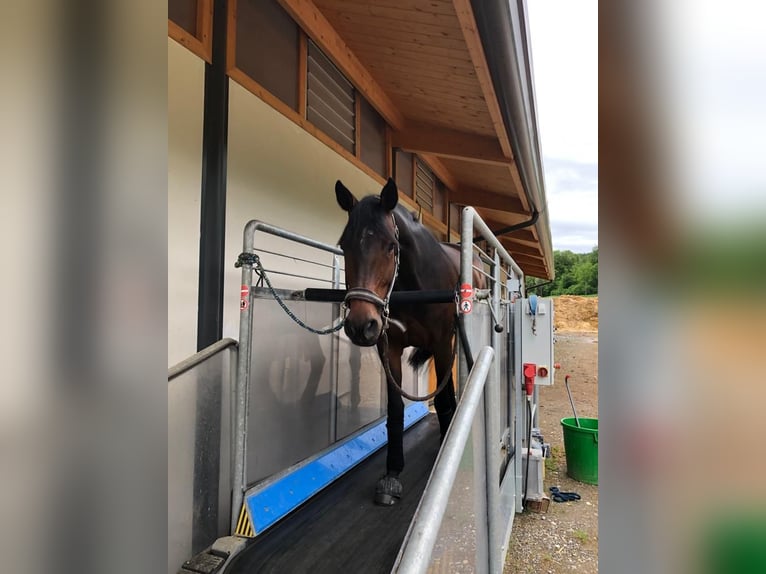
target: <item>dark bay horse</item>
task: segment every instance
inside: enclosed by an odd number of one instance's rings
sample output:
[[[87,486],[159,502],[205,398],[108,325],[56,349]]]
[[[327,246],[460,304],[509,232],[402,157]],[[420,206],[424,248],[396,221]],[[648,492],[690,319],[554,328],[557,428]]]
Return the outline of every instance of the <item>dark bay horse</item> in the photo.
[[[419,223],[414,215],[398,204],[398,192],[395,182],[389,178],[379,196],[372,195],[359,200],[338,180],[335,187],[337,203],[348,213],[348,222],[338,243],[344,252],[347,293],[345,303],[347,307],[344,329],[351,342],[360,346],[376,346],[384,366],[386,359],[395,383],[400,388],[402,377],[402,352],[409,346],[417,348],[410,358],[410,364],[417,368],[433,356],[438,381],[449,381],[434,398],[442,439],[446,433],[456,406],[455,392],[451,374],[454,357],[452,338],[455,333],[456,303],[387,305],[391,291],[455,290],[459,281],[460,251],[456,245],[439,243],[428,229]],[[403,441],[404,406],[402,397],[388,380],[387,425],[388,436],[386,473],[376,484],[375,503],[392,506],[402,493],[402,485],[398,477],[404,466]],[[484,288],[484,277],[474,272],[474,287]]]

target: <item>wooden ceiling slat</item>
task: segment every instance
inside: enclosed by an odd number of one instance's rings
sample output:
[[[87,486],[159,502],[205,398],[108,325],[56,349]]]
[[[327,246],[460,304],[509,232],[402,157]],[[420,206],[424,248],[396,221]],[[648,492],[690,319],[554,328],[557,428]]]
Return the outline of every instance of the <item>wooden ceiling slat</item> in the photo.
[[[419,37],[430,42],[432,37],[453,40],[457,48],[462,44],[465,48],[465,42],[462,35],[460,27],[447,26],[424,22],[418,22],[411,19],[386,21],[381,18],[375,18],[372,23],[369,16],[355,18],[355,15],[346,13],[345,11],[325,10],[323,12],[329,21],[342,33],[356,30],[360,32],[375,33],[368,41],[374,41],[379,31],[391,29],[401,32],[415,33]]]
[[[383,57],[395,57],[408,58],[412,57],[435,56],[442,58],[465,62],[471,64],[470,56],[465,49],[457,49],[426,45],[417,45],[409,43],[393,42],[386,44],[379,42],[369,42],[369,38],[367,42],[355,41],[354,44],[359,53],[369,53]]]
[[[406,3],[407,8],[414,11],[432,14],[441,14],[454,15],[454,8],[450,0],[408,0]],[[317,4],[323,7],[339,10],[343,9],[351,5],[365,6],[369,6],[371,0],[318,0]],[[400,9],[403,5],[402,0],[374,0],[376,6]]]
[[[452,172],[460,180],[464,182],[470,182],[475,187],[505,194],[513,193],[517,193],[521,190],[515,186],[507,168],[502,166],[494,165],[475,164],[467,161],[444,158],[445,167]]]
[[[459,22],[454,11],[450,14],[418,11],[408,8],[381,6],[373,1],[365,5],[352,3],[346,3],[336,6],[327,6],[322,12],[342,15],[348,22],[369,22],[371,18],[383,25],[389,22],[412,22],[426,24],[432,27],[448,28],[459,32],[460,28]]]
[[[475,75],[473,65],[469,59],[458,58],[451,56],[440,55],[428,53],[419,53],[416,51],[390,49],[386,51],[382,51],[372,46],[360,46],[354,48],[358,57],[363,61],[373,61],[379,63],[387,63],[393,65],[404,65],[427,69],[434,66],[463,70],[470,73],[471,75]]]
[[[382,44],[394,45],[402,48],[411,46],[415,48],[426,46],[431,46],[453,50],[466,50],[464,39],[458,39],[442,36],[430,36],[421,34],[417,30],[407,31],[396,28],[388,29],[380,28],[375,30],[343,29],[342,36],[355,44],[367,44],[376,41]],[[374,32],[374,37],[370,37]]]
[[[473,94],[476,87],[469,76],[463,75],[447,74],[432,70],[424,70],[420,78],[408,77],[402,77],[402,74],[411,72],[411,70],[384,68],[377,67],[374,69],[376,77],[386,81],[394,88],[399,91],[407,89],[408,86],[422,87],[422,82],[427,82],[435,88],[444,91],[444,87],[449,86],[458,94],[458,90]]]

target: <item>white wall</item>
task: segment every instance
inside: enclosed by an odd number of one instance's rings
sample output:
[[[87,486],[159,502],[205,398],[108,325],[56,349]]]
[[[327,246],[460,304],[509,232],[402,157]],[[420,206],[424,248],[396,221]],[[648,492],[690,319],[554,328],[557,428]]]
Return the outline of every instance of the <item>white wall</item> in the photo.
[[[348,216],[336,204],[334,188],[336,180],[340,179],[359,197],[380,192],[382,186],[369,176],[235,82],[230,80],[230,106],[229,111],[227,213],[224,336],[239,338],[239,306],[241,271],[233,265],[242,249],[242,236],[245,224],[252,219],[258,219],[333,245],[337,243]],[[307,286],[305,281],[280,279],[281,287],[300,288]],[[258,234],[259,245],[277,245],[275,241]],[[290,272],[306,267],[295,263],[289,263]]]
[[[197,310],[198,300],[200,203],[204,78],[204,61],[168,37],[168,366],[173,365],[193,354],[196,350]]]
[[[230,80],[225,266],[224,337],[239,338],[240,270],[233,267],[237,257],[242,250],[242,234],[247,220],[259,219],[334,245],[338,240],[347,216],[336,204],[334,189],[335,181],[340,178],[358,197],[380,192],[381,185],[369,176],[235,82]],[[168,40],[168,366],[175,364],[196,352],[202,136],[204,75],[204,62],[175,41]],[[279,279],[280,286],[300,288],[307,286],[305,281]],[[259,244],[285,249],[284,243],[276,243],[266,236],[258,235]],[[300,264],[289,264],[289,271],[307,269]]]

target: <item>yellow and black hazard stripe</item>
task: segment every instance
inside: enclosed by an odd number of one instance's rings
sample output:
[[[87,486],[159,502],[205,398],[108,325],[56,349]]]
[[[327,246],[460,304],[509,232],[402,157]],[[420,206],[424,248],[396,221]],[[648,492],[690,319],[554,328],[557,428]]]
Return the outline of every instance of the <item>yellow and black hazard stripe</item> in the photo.
[[[255,535],[254,529],[248,513],[246,504],[242,504],[241,510],[237,524],[235,534],[240,536],[253,538]]]

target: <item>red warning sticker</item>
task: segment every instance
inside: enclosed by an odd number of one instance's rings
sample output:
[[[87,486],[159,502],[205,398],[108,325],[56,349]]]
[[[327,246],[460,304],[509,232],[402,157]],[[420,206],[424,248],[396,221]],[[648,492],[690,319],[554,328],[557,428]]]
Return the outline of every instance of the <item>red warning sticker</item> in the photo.
[[[465,283],[460,286],[460,296],[461,300],[469,300],[473,298],[474,292],[472,287],[469,283]]]
[[[467,299],[463,299],[460,303],[459,305],[460,309],[463,314],[467,314],[471,313],[472,309],[472,303],[471,301]]]
[[[241,288],[240,311],[245,311],[249,306],[249,286],[246,285],[242,285]]]

